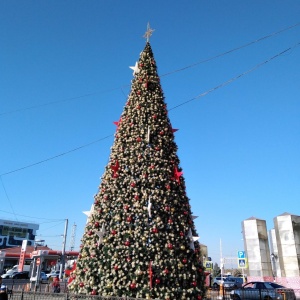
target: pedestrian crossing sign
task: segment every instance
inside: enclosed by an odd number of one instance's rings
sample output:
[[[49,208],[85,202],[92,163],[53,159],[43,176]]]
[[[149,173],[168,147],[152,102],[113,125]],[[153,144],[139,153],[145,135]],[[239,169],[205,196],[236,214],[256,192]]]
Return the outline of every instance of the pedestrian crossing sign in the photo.
[[[238,267],[241,268],[247,268],[247,259],[245,258],[238,258]]]

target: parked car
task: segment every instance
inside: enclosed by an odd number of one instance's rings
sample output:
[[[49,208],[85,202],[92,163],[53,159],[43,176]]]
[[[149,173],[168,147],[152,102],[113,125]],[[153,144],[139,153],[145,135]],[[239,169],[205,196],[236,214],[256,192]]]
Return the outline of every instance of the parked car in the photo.
[[[48,282],[48,278],[45,272],[41,272],[40,275],[40,279],[41,283],[47,283]]]
[[[266,300],[270,300],[274,299],[279,300],[296,300],[296,298],[294,290],[285,287],[276,283],[272,282],[266,282],[256,281],[254,282],[250,282],[246,284],[241,288],[237,289],[231,291],[230,296],[231,300],[259,300],[261,299]]]
[[[40,283],[48,283],[48,278],[45,272],[41,272],[40,275]],[[31,282],[36,282],[36,276],[32,277],[30,279]]]
[[[14,274],[9,277],[12,279],[29,279],[29,272],[25,271],[21,272],[14,273]]]
[[[244,285],[243,284],[244,281],[242,277],[229,277],[225,279],[223,284],[225,289],[228,290],[237,289],[235,288],[240,288]]]
[[[11,277],[13,275],[19,272],[16,272],[18,271],[11,273],[6,273],[0,276],[4,279],[7,279]]]
[[[50,279],[48,278],[53,278],[57,276],[59,276],[60,272],[59,269],[58,271],[54,271],[50,273],[46,274],[47,278]],[[64,271],[62,274],[64,275]]]
[[[223,284],[224,284],[225,280],[226,282],[228,278],[234,278],[230,275],[223,275],[221,276],[216,277],[213,279],[213,283],[212,285],[214,289],[219,289],[220,285]]]

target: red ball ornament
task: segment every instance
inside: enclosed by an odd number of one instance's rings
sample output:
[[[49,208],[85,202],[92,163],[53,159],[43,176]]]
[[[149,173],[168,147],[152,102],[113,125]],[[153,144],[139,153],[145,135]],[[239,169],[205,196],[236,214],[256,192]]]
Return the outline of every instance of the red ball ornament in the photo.
[[[129,256],[126,258],[127,262],[130,262],[131,261],[131,257]]]
[[[165,267],[164,273],[167,274],[169,273],[169,270],[166,268]]]
[[[141,140],[141,137],[139,137],[135,140],[137,140],[137,142],[141,142],[142,138]]]
[[[137,196],[136,194],[134,197],[135,200],[138,200],[139,198],[138,194]]]
[[[184,215],[187,215],[189,213],[186,211],[184,211]]]
[[[192,286],[196,287],[197,286],[197,282],[195,281],[193,281],[192,284]]]
[[[90,236],[94,233],[91,231],[92,230],[88,231],[88,235]]]
[[[96,205],[100,202],[96,199],[94,201],[95,206]]]
[[[198,295],[197,298],[198,300],[202,300],[202,296],[200,295]]]
[[[165,210],[168,211],[170,211],[170,206],[165,206]]]
[[[160,279],[158,277],[155,281],[156,284],[160,284]]]
[[[124,205],[124,209],[127,210],[128,210],[129,206],[128,205]]]
[[[125,246],[129,246],[130,244],[130,242],[129,241],[125,241],[124,245],[125,243]]]
[[[97,229],[99,226],[99,222],[95,222],[95,224],[94,224]]]
[[[97,295],[97,291],[93,289],[91,293],[91,295]]]
[[[132,220],[132,217],[127,217],[127,221],[129,224]]]
[[[173,222],[172,218],[171,220],[170,218],[168,221],[169,224],[172,224]]]
[[[84,283],[82,282],[80,282],[79,286],[82,287],[84,287]]]
[[[180,236],[184,236],[184,234],[181,230],[180,235]]]
[[[160,131],[160,133],[159,133],[161,136],[164,135],[164,131]]]
[[[116,270],[116,272],[119,268],[116,264],[114,267],[114,270]]]
[[[181,261],[185,264],[187,263],[187,259],[185,258]]]
[[[157,118],[157,115],[154,115],[152,116],[154,120],[155,119]]]
[[[158,233],[158,230],[155,226],[152,230],[153,233]]]
[[[114,236],[117,232],[117,231],[113,229],[111,232]]]
[[[135,187],[136,185],[133,181],[130,185],[131,187]]]
[[[173,245],[170,243],[167,245],[168,249],[173,249]]]
[[[136,284],[135,283],[131,283],[130,286],[131,289],[135,289],[136,288]]]

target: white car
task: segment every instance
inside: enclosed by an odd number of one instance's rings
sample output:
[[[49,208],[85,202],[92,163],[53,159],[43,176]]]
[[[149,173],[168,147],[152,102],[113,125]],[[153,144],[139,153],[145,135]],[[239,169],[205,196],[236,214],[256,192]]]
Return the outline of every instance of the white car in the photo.
[[[48,278],[53,278],[60,275],[60,271],[58,270],[59,271],[54,271],[48,274],[46,274],[47,278],[50,279]],[[65,272],[61,273],[64,274],[64,273]]]

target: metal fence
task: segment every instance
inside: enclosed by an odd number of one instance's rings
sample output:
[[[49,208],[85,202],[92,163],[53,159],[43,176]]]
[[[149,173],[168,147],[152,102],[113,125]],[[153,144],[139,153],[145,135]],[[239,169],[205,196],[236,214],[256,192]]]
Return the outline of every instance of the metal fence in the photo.
[[[96,295],[95,296],[89,295],[81,295],[68,293],[65,287],[62,288],[61,293],[52,293],[52,290],[47,291],[50,287],[46,285],[39,286],[35,291],[26,291],[27,285],[25,285],[20,289],[21,285],[16,288],[10,289],[8,295],[8,300],[138,300],[137,298],[123,297],[107,297]],[[208,300],[231,300],[238,299],[230,297],[230,291],[226,291],[214,290],[208,289],[205,298]],[[239,300],[248,300],[251,298],[253,300],[265,300],[266,298],[264,293],[260,293],[260,295],[255,295],[254,292],[249,299],[246,295],[239,297]],[[294,290],[296,295],[296,299],[300,299],[300,289]],[[295,299],[290,299],[287,295],[282,297],[282,300],[293,300]],[[276,298],[269,297],[270,300]],[[145,300],[140,298],[139,300]],[[171,300],[176,300],[175,298]]]

